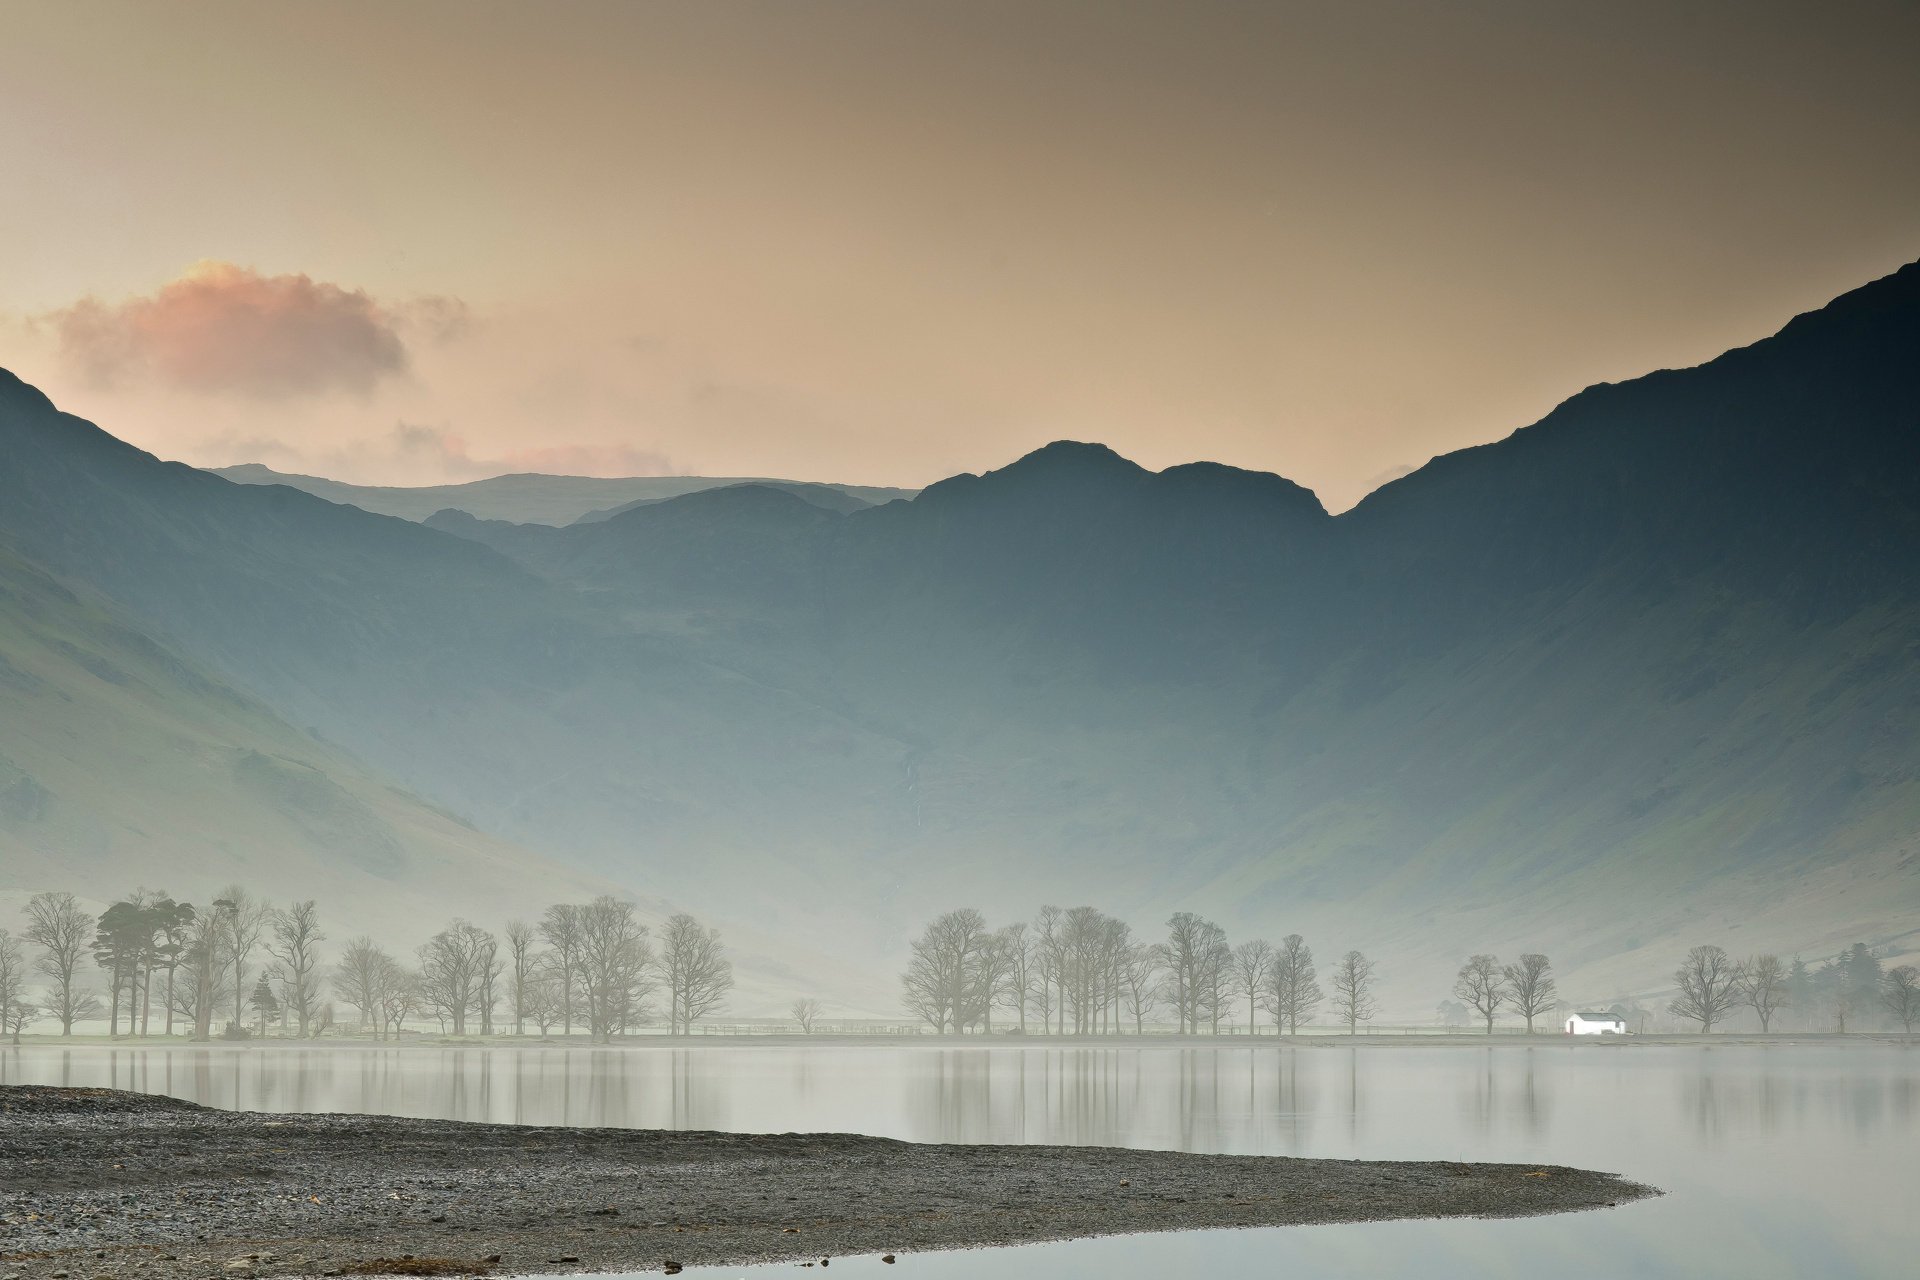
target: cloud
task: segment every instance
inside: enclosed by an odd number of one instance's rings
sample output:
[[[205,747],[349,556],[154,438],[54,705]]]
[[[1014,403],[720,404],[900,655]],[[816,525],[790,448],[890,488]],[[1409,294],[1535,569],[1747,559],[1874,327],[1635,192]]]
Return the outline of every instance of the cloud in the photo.
[[[199,393],[235,393],[269,400],[341,392],[366,395],[383,380],[405,372],[409,359],[399,326],[419,326],[437,339],[455,335],[466,323],[465,306],[452,299],[423,299],[409,305],[404,319],[363,292],[316,281],[303,274],[267,275],[226,262],[200,263],[152,294],[111,304],[90,297],[51,316],[64,357],[95,387],[109,387],[150,381]]]

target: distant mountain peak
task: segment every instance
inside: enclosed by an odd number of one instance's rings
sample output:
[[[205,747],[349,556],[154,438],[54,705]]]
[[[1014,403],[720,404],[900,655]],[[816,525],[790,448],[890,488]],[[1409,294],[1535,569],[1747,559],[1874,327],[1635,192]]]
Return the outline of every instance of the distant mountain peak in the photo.
[[[1009,465],[989,474],[1047,471],[1101,472],[1132,476],[1144,476],[1151,473],[1104,444],[1063,439],[1054,441],[1030,452]]]

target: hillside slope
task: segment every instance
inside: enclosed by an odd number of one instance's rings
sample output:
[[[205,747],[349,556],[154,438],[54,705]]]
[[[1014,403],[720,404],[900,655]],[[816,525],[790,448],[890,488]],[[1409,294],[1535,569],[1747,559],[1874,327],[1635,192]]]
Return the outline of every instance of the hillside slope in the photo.
[[[0,896],[19,897],[41,890],[66,890],[96,899],[151,884],[200,900],[223,884],[237,880],[285,897],[318,897],[330,906],[333,929],[410,936],[423,924],[461,913],[495,919],[522,910],[530,888],[586,893],[595,883],[490,837],[381,779],[340,750],[288,726],[262,705],[155,642],[103,603],[90,603],[46,574],[0,549]]]

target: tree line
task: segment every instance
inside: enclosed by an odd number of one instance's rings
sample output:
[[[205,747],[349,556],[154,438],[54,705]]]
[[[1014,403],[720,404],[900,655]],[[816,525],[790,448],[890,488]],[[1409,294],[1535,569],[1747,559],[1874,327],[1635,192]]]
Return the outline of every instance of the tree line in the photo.
[[[1920,969],[1908,964],[1886,969],[1870,947],[1859,943],[1814,967],[1797,956],[1788,964],[1772,953],[1735,960],[1721,946],[1694,946],[1673,974],[1678,992],[1668,1006],[1671,1014],[1698,1023],[1705,1033],[1742,1007],[1753,1011],[1765,1033],[1784,1009],[1801,1009],[1808,1029],[1847,1031],[1850,1017],[1857,1031],[1870,1019],[1898,1021],[1909,1036],[1920,1019]]]
[[[905,1007],[941,1034],[992,1033],[996,1010],[1024,1034],[1031,1018],[1047,1034],[1141,1033],[1150,1014],[1171,1013],[1183,1034],[1220,1033],[1222,1025],[1244,1022],[1254,1032],[1264,1015],[1279,1030],[1296,1032],[1325,1003],[1351,1033],[1377,1012],[1374,964],[1357,949],[1342,955],[1326,978],[1331,991],[1321,987],[1312,949],[1298,933],[1276,944],[1260,938],[1231,945],[1223,927],[1192,912],[1174,913],[1161,940],[1136,939],[1130,925],[1094,908],[1043,906],[1034,920],[990,928],[981,912],[968,907],[940,915],[912,942],[909,964],[901,977]]]
[[[1034,920],[991,928],[982,913],[969,907],[940,914],[911,943],[909,962],[901,977],[904,1006],[940,1034],[991,1033],[999,1021],[1026,1033],[1032,1021],[1042,1033],[1084,1035],[1143,1030],[1149,1016],[1166,1015],[1183,1034],[1219,1033],[1223,1025],[1245,1025],[1252,1033],[1267,1019],[1277,1032],[1293,1034],[1323,1008],[1351,1033],[1377,1014],[1375,965],[1358,949],[1343,953],[1321,984],[1311,947],[1296,933],[1275,944],[1261,938],[1231,944],[1223,927],[1192,912],[1175,912],[1160,939],[1138,939],[1128,924],[1091,907],[1042,907]],[[1783,1008],[1824,1009],[1840,1032],[1876,1012],[1900,1023],[1910,1035],[1920,1016],[1920,970],[1907,964],[1885,971],[1871,949],[1859,944],[1818,967],[1765,954],[1737,961],[1717,946],[1694,947],[1676,971],[1669,1012],[1710,1032],[1738,1008],[1752,1009],[1766,1032]],[[1492,1033],[1496,1018],[1506,1010],[1523,1019],[1528,1033],[1560,1004],[1549,956],[1529,951],[1508,964],[1491,954],[1474,954],[1458,969],[1452,992]]]
[[[253,1031],[308,1038],[338,1025],[336,1001],[356,1011],[354,1026],[382,1039],[401,1034],[409,1020],[435,1019],[445,1033],[490,1035],[510,1026],[515,1034],[585,1031],[601,1042],[664,1021],[679,1036],[723,1007],[734,979],[719,933],[684,913],[671,916],[655,935],[626,901],[603,895],[589,902],[553,904],[535,920],[510,921],[500,935],[457,918],[403,959],[365,935],[352,937],[329,956],[318,904],[308,899],[279,907],[232,884],[203,906],[176,900],[163,891],[138,889],[95,918],[72,893],[42,892],[28,901],[20,935],[0,928],[0,1031],[18,1043],[22,1030],[46,1018],[70,1036],[76,1023],[106,1019],[110,1035],[151,1035],[157,1013],[163,1036],[184,1025],[195,1039],[210,1039],[217,1019],[231,1038]],[[104,997],[93,988],[90,966],[104,978]]]

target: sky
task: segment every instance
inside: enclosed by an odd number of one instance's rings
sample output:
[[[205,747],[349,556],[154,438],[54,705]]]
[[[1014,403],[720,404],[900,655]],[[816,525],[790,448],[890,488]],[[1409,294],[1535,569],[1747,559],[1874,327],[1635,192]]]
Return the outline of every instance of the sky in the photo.
[[[910,486],[999,465],[1054,438],[1100,440],[1151,468],[1202,458],[1287,474],[1337,510],[1435,454],[1508,435],[1583,386],[1708,359],[1920,254],[1920,5],[1909,3],[1277,3],[821,2],[168,4],[10,0],[0,16],[0,358],[60,404],[161,455],[209,465],[246,461],[369,483],[435,483],[506,472],[756,475]]]

